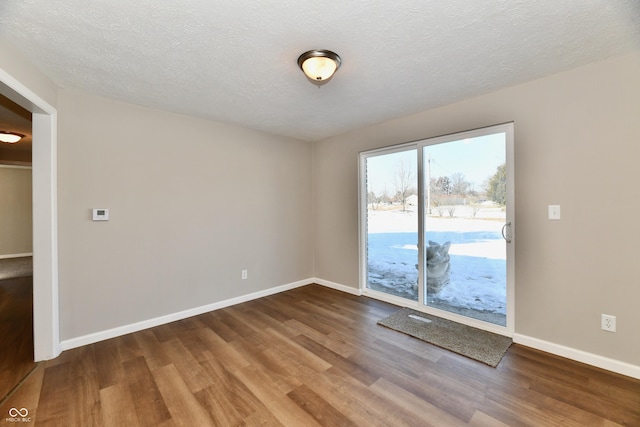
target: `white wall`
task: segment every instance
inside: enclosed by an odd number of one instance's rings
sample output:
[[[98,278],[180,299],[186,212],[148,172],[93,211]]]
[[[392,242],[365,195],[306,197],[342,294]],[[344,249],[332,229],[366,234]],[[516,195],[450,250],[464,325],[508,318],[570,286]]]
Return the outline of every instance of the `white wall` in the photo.
[[[56,93],[57,89],[50,79],[46,76],[36,67],[22,56],[20,52],[7,42],[0,38],[0,69],[17,79],[31,92],[49,104],[55,107],[56,101]],[[33,112],[34,108],[40,108],[34,106],[33,99],[30,102],[22,96],[15,97],[15,91],[8,88],[3,88],[2,94],[29,111]]]
[[[358,288],[357,153],[364,150],[511,121],[515,122],[516,214],[516,333],[562,346],[640,366],[640,320],[637,260],[637,243],[640,239],[638,183],[640,176],[640,51],[454,104],[356,131],[314,144],[315,277]],[[617,315],[618,332],[614,334],[600,330],[600,313]],[[548,204],[561,204],[562,221],[548,221],[547,208]]]
[[[0,257],[4,256],[28,253],[32,253],[32,187],[31,168],[0,165]]]
[[[58,95],[59,126],[58,143],[59,189],[60,309],[61,337],[62,341],[202,306],[295,282],[312,276],[311,144],[243,129],[237,127],[136,106],[61,89]],[[109,222],[91,222],[90,208],[110,208]],[[248,269],[248,280],[241,280],[241,269]]]

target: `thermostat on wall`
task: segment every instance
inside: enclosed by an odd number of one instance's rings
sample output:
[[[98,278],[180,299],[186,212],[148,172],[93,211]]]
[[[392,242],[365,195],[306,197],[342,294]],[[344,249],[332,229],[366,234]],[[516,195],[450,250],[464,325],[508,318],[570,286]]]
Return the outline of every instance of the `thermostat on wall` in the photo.
[[[108,221],[109,219],[109,209],[95,208],[93,210],[93,218],[92,216],[93,221]]]

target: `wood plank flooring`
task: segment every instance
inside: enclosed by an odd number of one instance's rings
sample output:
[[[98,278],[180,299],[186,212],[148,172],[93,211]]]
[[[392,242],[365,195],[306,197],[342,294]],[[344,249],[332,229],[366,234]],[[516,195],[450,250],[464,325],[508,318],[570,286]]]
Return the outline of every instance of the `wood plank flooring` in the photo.
[[[640,381],[560,358],[514,344],[496,369],[377,325],[377,320],[394,312],[398,307],[364,297],[357,297],[315,285],[311,285],[62,353],[59,358],[39,365],[24,383],[0,408],[0,426],[10,408],[28,408],[31,423],[40,426],[453,426],[640,426]]]
[[[33,359],[33,311],[32,304],[33,298],[32,294],[33,282],[32,277],[20,277],[0,280],[0,402],[35,366]]]

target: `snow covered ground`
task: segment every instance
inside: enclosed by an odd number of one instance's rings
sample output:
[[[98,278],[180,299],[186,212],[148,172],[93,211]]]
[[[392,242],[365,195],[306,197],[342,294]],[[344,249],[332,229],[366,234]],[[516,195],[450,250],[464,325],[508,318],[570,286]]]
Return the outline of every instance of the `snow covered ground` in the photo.
[[[482,208],[474,218],[464,207],[457,207],[454,217],[429,217],[426,225],[427,231],[426,239],[440,243],[451,242],[450,255],[450,283],[435,295],[427,295],[429,305],[504,325],[506,313],[506,247],[501,231],[505,214],[498,208]],[[368,288],[418,301],[417,282],[418,278],[417,215],[415,211],[403,212],[399,210],[368,210]]]

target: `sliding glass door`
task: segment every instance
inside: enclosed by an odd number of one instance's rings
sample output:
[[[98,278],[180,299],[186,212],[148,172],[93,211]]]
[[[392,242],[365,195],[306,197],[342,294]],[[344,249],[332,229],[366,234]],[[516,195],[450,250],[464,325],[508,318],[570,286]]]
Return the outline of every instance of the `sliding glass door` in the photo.
[[[384,293],[390,296],[403,298],[417,302],[419,293],[418,284],[418,203],[417,148],[395,150],[385,150],[363,158],[364,166],[366,193],[365,221],[366,235],[365,249],[366,289]]]
[[[504,132],[487,134],[453,136],[434,141],[422,147],[424,173],[424,192],[425,290],[424,302],[427,306],[506,327],[507,291],[507,242],[502,234],[503,227],[508,232],[506,204],[506,136]]]
[[[361,288],[368,295],[476,326],[510,334],[513,330],[513,190],[513,124],[508,124],[425,140],[361,154]]]

